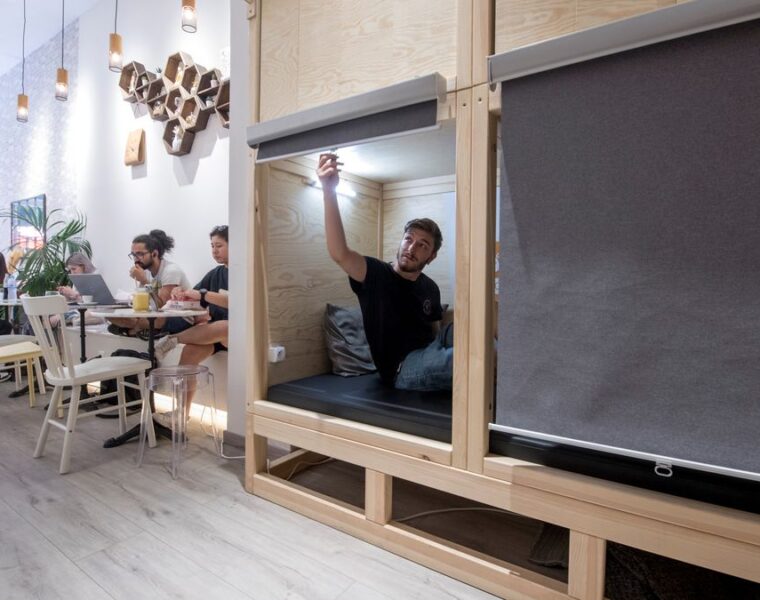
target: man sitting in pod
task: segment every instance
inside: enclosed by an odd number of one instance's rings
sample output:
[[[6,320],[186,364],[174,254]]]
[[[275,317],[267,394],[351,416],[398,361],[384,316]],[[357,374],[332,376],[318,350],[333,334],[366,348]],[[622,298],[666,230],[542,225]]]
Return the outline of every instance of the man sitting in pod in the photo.
[[[369,256],[364,256],[348,247],[339,208],[336,189],[340,180],[338,156],[333,153],[320,154],[317,172],[323,190],[326,239],[330,257],[348,274],[350,284],[359,301],[366,335],[374,363],[383,382],[399,389],[424,391],[435,390],[450,390],[452,386],[453,356],[453,325],[440,328],[439,323],[443,316],[439,289],[436,283],[421,271],[435,259],[442,244],[442,234],[437,224],[429,218],[413,219],[407,223],[394,261],[387,263]]]

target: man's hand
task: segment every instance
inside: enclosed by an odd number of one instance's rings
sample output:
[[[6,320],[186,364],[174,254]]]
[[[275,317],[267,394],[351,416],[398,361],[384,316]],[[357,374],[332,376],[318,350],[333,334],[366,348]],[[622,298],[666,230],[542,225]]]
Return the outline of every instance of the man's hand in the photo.
[[[143,268],[139,264],[135,264],[130,270],[129,273],[130,277],[136,280],[139,284],[145,285],[148,283],[148,279]]]
[[[178,286],[172,289],[171,298],[178,301],[185,301],[200,300],[200,291],[193,289],[189,289],[185,290],[180,288]]]
[[[321,182],[323,190],[335,190],[340,180],[339,175],[340,170],[339,166],[343,163],[339,163],[337,154],[331,153],[322,153],[319,158],[317,170],[317,175]]]

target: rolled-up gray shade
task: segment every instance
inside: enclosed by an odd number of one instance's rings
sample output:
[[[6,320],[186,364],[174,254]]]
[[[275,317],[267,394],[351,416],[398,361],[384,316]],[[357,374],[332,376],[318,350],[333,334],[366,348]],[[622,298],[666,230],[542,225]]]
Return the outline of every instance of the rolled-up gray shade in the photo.
[[[503,175],[501,204],[500,305],[496,428],[576,444],[675,459],[698,467],[753,479],[760,475],[760,454],[757,449],[760,413],[760,162],[756,143],[760,129],[760,21],[755,20],[520,78],[502,84]]]
[[[257,156],[257,162],[265,162],[350,144],[354,144],[386,137],[416,132],[437,127],[437,101],[433,100],[403,107],[318,128],[261,143]]]
[[[249,126],[247,133],[249,146],[259,148],[257,161],[261,162],[315,151],[349,143],[356,143],[413,131],[418,131],[435,127],[437,115],[437,103],[445,101],[446,91],[446,80],[438,72],[320,106]]]

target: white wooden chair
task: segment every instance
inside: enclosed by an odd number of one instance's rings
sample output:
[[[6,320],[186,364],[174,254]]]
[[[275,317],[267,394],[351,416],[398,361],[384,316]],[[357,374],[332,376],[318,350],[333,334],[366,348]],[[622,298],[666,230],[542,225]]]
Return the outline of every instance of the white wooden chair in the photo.
[[[54,388],[34,453],[35,459],[43,455],[49,431],[51,425],[65,431],[59,472],[63,474],[69,472],[72,439],[78,419],[93,416],[108,411],[118,410],[119,434],[126,432],[126,407],[142,404],[142,409],[148,428],[149,446],[155,446],[155,434],[152,420],[149,416],[151,410],[147,392],[145,372],[151,367],[150,361],[128,357],[108,357],[96,359],[83,363],[77,363],[66,339],[59,331],[59,343],[56,344],[54,331],[50,324],[50,317],[58,314],[61,322],[67,309],[66,299],[62,296],[29,297],[23,295],[22,303],[48,367],[44,374],[46,380]],[[91,382],[117,379],[117,391],[81,400],[81,387]],[[64,387],[72,387],[72,392],[65,424],[58,421],[54,416],[61,403]],[[79,414],[80,405],[115,396],[119,404]],[[140,400],[126,402],[124,391],[125,386],[140,390]],[[136,374],[138,385],[125,382],[124,377]]]
[[[0,347],[3,347],[25,341],[36,342],[35,336],[10,334],[0,336]],[[13,369],[15,374],[15,387],[16,391],[21,390],[21,371],[22,361],[15,361],[0,366],[0,372]],[[39,392],[41,394],[46,394],[45,384],[39,358],[33,359]]]

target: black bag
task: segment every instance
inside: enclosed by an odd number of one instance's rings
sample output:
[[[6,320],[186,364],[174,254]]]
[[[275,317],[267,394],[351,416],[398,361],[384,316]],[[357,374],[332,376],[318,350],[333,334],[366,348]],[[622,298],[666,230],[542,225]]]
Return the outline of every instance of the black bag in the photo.
[[[10,321],[2,319],[0,321],[0,335],[9,335],[13,333],[13,327]]]
[[[143,359],[150,361],[150,357],[148,353],[130,349],[117,349],[110,356],[123,356]],[[112,393],[117,391],[116,379],[101,381],[100,394]],[[125,398],[127,402],[140,399],[140,395],[138,390],[130,387],[125,387]],[[137,386],[138,382],[137,376],[131,375],[124,378],[125,382],[131,383]],[[116,396],[103,400],[102,402],[114,405],[118,404],[118,398]],[[146,374],[149,373],[151,369],[147,369]]]

